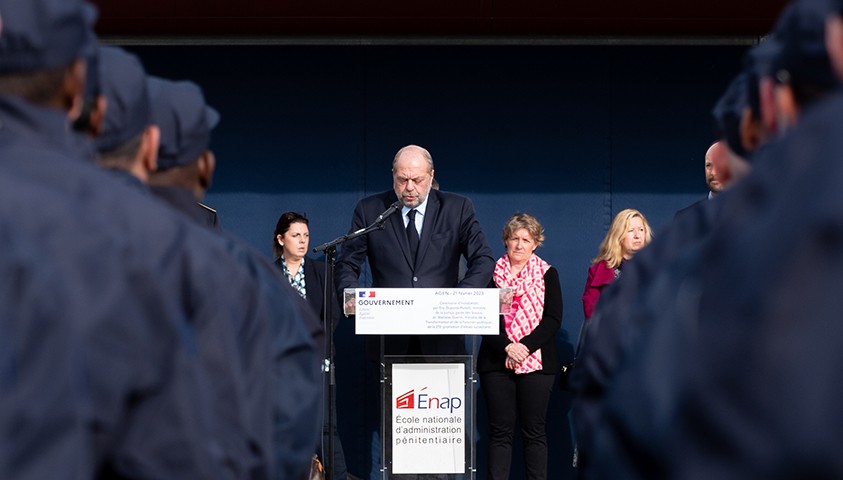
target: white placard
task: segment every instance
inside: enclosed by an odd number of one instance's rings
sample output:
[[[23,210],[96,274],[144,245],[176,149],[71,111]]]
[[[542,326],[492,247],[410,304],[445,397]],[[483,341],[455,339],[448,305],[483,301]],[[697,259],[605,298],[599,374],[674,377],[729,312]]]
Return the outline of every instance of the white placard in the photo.
[[[449,474],[465,472],[466,434],[466,408],[465,363],[426,363],[422,364],[392,364],[392,421],[391,425],[392,447],[392,474]]]
[[[496,335],[499,331],[500,294],[498,289],[463,289],[403,288],[371,288],[355,290],[354,307],[356,311],[355,332],[359,334],[380,335],[403,334],[408,335]]]

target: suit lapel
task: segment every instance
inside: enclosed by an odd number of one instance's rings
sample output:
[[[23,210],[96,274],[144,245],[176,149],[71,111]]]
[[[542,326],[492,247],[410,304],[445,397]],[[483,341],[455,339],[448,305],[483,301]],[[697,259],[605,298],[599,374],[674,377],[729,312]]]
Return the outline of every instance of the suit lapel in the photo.
[[[434,230],[433,225],[435,225],[440,211],[440,203],[438,197],[438,191],[431,189],[428,196],[427,206],[423,218],[423,225],[419,245],[419,249],[415,264],[419,266],[422,262],[430,244],[430,238]]]

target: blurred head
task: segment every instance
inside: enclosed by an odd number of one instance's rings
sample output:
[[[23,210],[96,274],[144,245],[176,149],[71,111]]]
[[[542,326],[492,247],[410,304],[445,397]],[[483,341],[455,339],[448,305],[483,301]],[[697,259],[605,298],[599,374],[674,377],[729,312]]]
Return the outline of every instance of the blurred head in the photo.
[[[511,263],[519,264],[528,260],[535,250],[543,244],[544,238],[544,229],[540,222],[533,216],[525,213],[518,213],[509,218],[502,230],[502,239],[507,251]]]
[[[616,268],[625,260],[629,259],[651,241],[652,235],[650,227],[645,217],[639,211],[632,209],[624,209],[616,215],[606,235],[601,243],[598,256],[593,260],[593,264],[605,260],[610,268]]]
[[[748,99],[748,81],[749,77],[746,72],[742,72],[733,78],[723,95],[718,100],[712,110],[712,115],[718,138],[722,140],[735,152],[742,156],[748,154],[744,145],[742,131],[742,122],[745,113],[751,109]],[[725,178],[720,178],[721,183],[725,183]]]
[[[430,153],[424,148],[409,144],[398,151],[393,160],[392,169],[395,193],[402,204],[410,208],[415,208],[425,201],[430,191],[434,174],[433,162]]]
[[[717,176],[722,189],[727,188],[732,184],[743,177],[749,171],[750,165],[746,158],[752,158],[750,153],[756,149],[760,143],[762,134],[760,128],[760,122],[754,118],[752,102],[748,101],[751,92],[750,83],[754,77],[753,73],[749,70],[745,70],[733,79],[723,96],[719,99],[712,111],[717,132],[721,140],[711,152],[711,158],[717,172]]]
[[[760,43],[749,50],[744,59],[745,71],[749,77],[748,92],[748,102],[751,108],[751,119],[757,123],[757,137],[752,144],[753,149],[759,145],[775,137],[779,132],[774,95],[774,77],[773,62],[782,46],[775,37],[775,33],[770,33],[762,39]]]
[[[160,143],[157,162],[157,169],[150,177],[150,184],[176,186],[191,190],[197,199],[202,199],[212,181],[216,163],[216,159],[210,148],[211,133],[220,120],[219,114],[207,104],[201,86],[189,81],[173,81],[155,77],[148,77],[147,81],[153,122],[160,129]]]
[[[98,164],[105,168],[126,170],[145,183],[148,182],[149,175],[156,170],[160,135],[157,126],[152,125],[146,73],[138,58],[123,49],[115,47],[100,47],[98,58],[99,71],[88,71],[98,76],[104,105],[102,121],[95,142],[98,153]]]
[[[772,62],[775,84],[775,99],[778,118],[777,122],[780,130],[784,131],[797,123],[800,112],[806,107],[822,98],[840,86],[840,81],[834,73],[826,46],[826,23],[828,16],[834,12],[832,4],[829,0],[794,0],[784,11],[778,20],[774,31],[780,47]]]
[[[0,95],[18,97],[30,103],[66,112],[71,121],[77,119],[83,109],[86,82],[86,58],[91,55],[96,45],[93,25],[96,18],[96,8],[80,0],[0,0],[0,15],[2,19],[2,31],[0,35]]]
[[[825,40],[827,49],[831,63],[836,75],[840,81],[843,81],[843,1],[838,1],[836,9],[826,20],[826,35]]]
[[[99,49],[95,49],[86,58],[86,81],[83,106],[80,115],[73,123],[73,127],[74,131],[86,135],[90,138],[94,138],[98,136],[101,131],[105,107],[105,99],[100,90],[100,75],[96,72],[100,72],[99,63]]]
[[[716,194],[720,192],[724,189],[724,183],[721,176],[719,176],[719,172],[724,172],[724,168],[728,162],[728,154],[722,141],[717,141],[710,146],[705,155],[705,171],[706,181],[709,189],[712,193]]]
[[[309,244],[309,237],[308,220],[303,214],[292,212],[284,212],[279,218],[274,231],[273,240],[273,251],[277,257],[282,257],[286,260],[298,261],[306,255]]]

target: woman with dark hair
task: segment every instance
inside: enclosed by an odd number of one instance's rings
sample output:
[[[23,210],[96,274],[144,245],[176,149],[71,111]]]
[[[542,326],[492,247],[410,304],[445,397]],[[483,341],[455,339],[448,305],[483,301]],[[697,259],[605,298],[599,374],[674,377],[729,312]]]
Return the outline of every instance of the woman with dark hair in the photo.
[[[276,256],[275,264],[279,266],[291,285],[307,302],[319,318],[323,320],[324,296],[324,280],[325,266],[324,262],[306,256],[309,246],[309,236],[308,219],[304,215],[293,212],[285,212],[280,216],[276,225],[273,237],[273,249]]]
[[[560,368],[556,345],[556,336],[562,323],[562,294],[557,270],[533,252],[544,242],[544,229],[535,217],[527,214],[516,214],[509,219],[501,234],[507,252],[497,261],[490,288],[511,288],[513,292],[511,312],[500,316],[500,334],[483,337],[477,361],[477,367],[487,404],[490,424],[488,462],[489,480],[507,480],[510,475],[513,436],[517,418],[520,426],[528,480],[547,479],[548,456],[545,425],[548,406],[556,375]]]
[[[303,214],[292,212],[285,212],[278,218],[273,237],[273,250],[277,258],[275,262],[296,291],[307,303],[320,320],[324,320],[325,282],[325,263],[307,256],[309,245],[309,221]],[[342,447],[339,436],[334,425],[334,454],[331,467],[334,473],[332,478],[336,480],[346,480],[348,475]],[[323,424],[323,443],[317,447],[317,452],[322,452],[327,446],[329,431],[326,414]],[[330,406],[334,408],[334,398]],[[324,460],[324,455],[318,456]]]

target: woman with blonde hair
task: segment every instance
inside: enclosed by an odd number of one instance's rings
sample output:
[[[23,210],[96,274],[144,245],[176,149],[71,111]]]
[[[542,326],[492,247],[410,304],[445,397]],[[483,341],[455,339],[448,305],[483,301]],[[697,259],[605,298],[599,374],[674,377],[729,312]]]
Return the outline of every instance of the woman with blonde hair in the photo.
[[[602,291],[605,286],[611,283],[620,276],[624,261],[628,260],[651,241],[652,237],[651,229],[646,219],[642,213],[634,209],[624,209],[616,215],[607,233],[601,243],[597,257],[593,259],[592,264],[588,271],[588,275],[584,293],[582,297],[585,320],[590,319]]]

